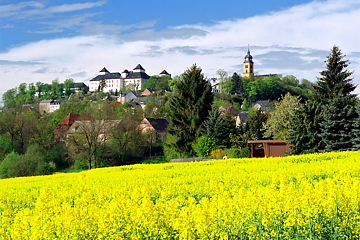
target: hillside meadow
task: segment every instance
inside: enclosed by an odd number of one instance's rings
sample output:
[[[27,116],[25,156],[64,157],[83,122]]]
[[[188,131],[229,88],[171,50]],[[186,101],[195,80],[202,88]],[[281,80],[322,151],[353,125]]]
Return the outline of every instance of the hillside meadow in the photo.
[[[234,159],[187,163],[146,164],[98,169],[77,173],[57,174],[50,176],[31,177],[0,180],[0,239],[307,239],[359,239],[360,233],[360,151],[304,155],[279,158],[245,159]]]

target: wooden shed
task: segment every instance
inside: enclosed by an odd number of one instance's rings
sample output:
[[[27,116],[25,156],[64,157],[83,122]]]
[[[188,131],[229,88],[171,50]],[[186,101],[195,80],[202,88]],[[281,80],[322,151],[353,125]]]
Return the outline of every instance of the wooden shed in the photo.
[[[290,147],[291,146],[285,142],[287,141],[281,140],[257,140],[253,141],[248,141],[248,144],[251,145],[251,157],[262,157],[281,156],[285,156],[285,152],[286,153],[291,151]]]

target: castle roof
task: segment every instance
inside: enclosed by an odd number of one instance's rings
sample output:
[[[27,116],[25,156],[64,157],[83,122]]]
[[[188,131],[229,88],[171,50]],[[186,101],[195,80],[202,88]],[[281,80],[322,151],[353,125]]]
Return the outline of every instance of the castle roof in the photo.
[[[141,70],[145,70],[144,71],[146,70],[139,64],[132,70],[139,70],[137,69]]]

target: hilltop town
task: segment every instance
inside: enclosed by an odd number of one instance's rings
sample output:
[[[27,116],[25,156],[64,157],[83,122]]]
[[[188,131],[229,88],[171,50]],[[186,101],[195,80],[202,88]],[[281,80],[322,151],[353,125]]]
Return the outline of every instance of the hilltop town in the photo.
[[[249,48],[243,59],[243,69],[230,75],[222,68],[217,71],[218,78],[207,79],[202,72],[201,67],[195,64],[187,69],[180,75],[172,76],[166,69],[150,77],[140,63],[131,71],[126,69],[121,72],[110,72],[105,66],[87,83],[67,79],[62,83],[55,79],[51,84],[39,83],[21,84],[16,88],[8,90],[3,96],[4,106],[0,115],[1,136],[4,142],[0,150],[0,157],[5,160],[11,152],[17,153],[18,157],[27,156],[27,161],[36,160],[29,156],[35,150],[43,153],[41,174],[61,169],[79,169],[121,165],[147,161],[168,161],[172,159],[200,157],[254,157],[283,155],[288,152],[299,153],[310,150],[298,140],[297,134],[307,134],[310,140],[312,132],[302,126],[298,117],[316,113],[324,103],[317,103],[327,97],[317,98],[324,90],[323,81],[327,81],[326,75],[316,83],[312,83],[305,79],[300,80],[293,76],[284,76],[277,74],[255,74],[255,62]],[[311,151],[324,148],[326,144],[319,139],[320,134],[316,133]],[[340,50],[335,45],[330,56],[337,59],[342,57]],[[313,121],[309,126],[316,131],[326,126]],[[356,87],[348,81],[348,87],[341,94],[350,94]],[[25,172],[30,175],[40,170],[36,168]],[[301,109],[312,105],[315,109]],[[345,70],[345,77],[352,75]],[[298,109],[302,111],[293,116]],[[358,116],[354,113],[351,118]]]

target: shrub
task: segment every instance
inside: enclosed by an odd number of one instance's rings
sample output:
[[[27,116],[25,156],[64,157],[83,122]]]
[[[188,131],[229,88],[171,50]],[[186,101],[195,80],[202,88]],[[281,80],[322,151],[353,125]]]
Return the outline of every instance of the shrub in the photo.
[[[225,149],[216,149],[212,151],[211,150],[210,156],[214,159],[222,159],[226,154],[224,150]]]
[[[24,155],[20,155],[14,152],[12,152],[6,156],[0,166],[0,177],[3,178],[19,177],[23,176],[42,175],[49,174],[56,169],[50,166],[54,166],[54,164],[50,164],[45,161],[45,152],[43,148],[37,144],[34,144],[29,146],[25,154]]]
[[[216,147],[216,141],[213,139],[206,136],[202,136],[202,137],[197,138],[195,142],[192,145],[192,146],[198,157],[205,157],[210,155],[211,151],[215,149]]]
[[[7,154],[3,161],[0,164],[0,178],[7,178],[14,177],[14,173],[12,171],[14,170],[13,167],[17,161],[19,157],[19,154],[14,151],[8,154]]]
[[[236,148],[225,149],[225,153],[228,157],[233,158],[245,158],[250,157],[250,149],[247,147],[245,147],[240,149]]]

